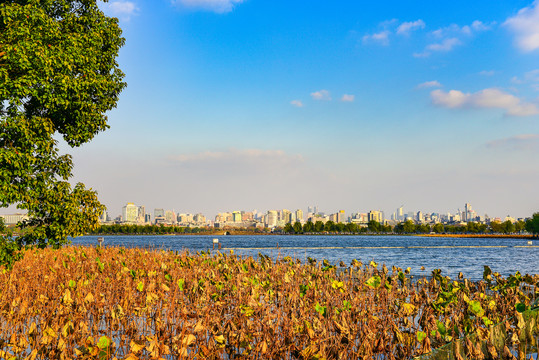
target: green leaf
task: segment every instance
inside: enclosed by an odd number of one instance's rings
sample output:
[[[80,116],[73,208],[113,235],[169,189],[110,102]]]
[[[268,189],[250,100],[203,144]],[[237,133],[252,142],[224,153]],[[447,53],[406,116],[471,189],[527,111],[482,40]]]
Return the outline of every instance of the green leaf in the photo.
[[[103,337],[100,337],[97,343],[97,347],[100,349],[107,349],[110,345],[111,343],[109,338],[105,336],[101,336]]]
[[[516,309],[519,313],[523,313],[525,310],[526,312],[527,306],[523,303],[517,303],[516,305]]]
[[[76,286],[76,282],[72,280],[70,280],[68,284],[70,286],[68,287],[74,288]]]
[[[137,287],[136,287],[139,292],[142,292],[144,288],[144,284],[141,280],[137,285]]]
[[[417,337],[418,342],[423,342],[423,341],[427,336],[427,334],[426,333],[422,331],[418,331],[416,335]]]
[[[320,314],[323,316],[327,315],[326,314],[327,307],[323,306],[320,305],[318,301],[315,305],[315,310]]]
[[[468,309],[476,315],[480,317],[482,317],[484,314],[484,310],[482,307],[480,302],[476,300],[473,300],[468,303]]]
[[[373,289],[380,287],[381,283],[381,279],[380,276],[375,275],[367,280],[365,283],[368,287],[375,288]]]
[[[436,319],[437,329],[440,334],[440,335],[445,336],[446,334],[446,329],[445,325],[441,322],[437,320]]]
[[[184,291],[184,287],[185,281],[184,279],[178,279],[177,284],[179,288],[180,291]]]

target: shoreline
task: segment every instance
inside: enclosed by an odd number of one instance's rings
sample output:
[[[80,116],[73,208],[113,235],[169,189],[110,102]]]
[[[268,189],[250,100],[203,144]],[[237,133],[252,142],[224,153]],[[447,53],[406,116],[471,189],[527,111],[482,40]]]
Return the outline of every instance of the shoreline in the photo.
[[[389,236],[387,237],[396,236],[424,237],[441,238],[479,238],[508,239],[520,239],[539,240],[539,238],[532,236],[534,235],[512,234],[407,234],[385,233],[363,233],[359,234],[345,233],[313,233],[297,234],[275,233],[265,233],[253,232],[235,231],[227,230],[225,235],[225,231],[217,232],[183,233],[155,234],[142,234],[122,233],[110,234],[112,233],[94,234],[86,234],[83,236],[242,236],[240,235],[249,236],[344,236],[366,236],[370,237]]]

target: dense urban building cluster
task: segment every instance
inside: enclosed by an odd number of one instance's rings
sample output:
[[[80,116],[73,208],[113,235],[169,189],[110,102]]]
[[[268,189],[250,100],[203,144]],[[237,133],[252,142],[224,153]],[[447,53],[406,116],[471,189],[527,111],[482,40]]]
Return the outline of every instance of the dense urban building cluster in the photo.
[[[269,210],[265,212],[254,211],[235,211],[218,213],[213,220],[200,213],[196,214],[184,213],[159,208],[153,209],[153,215],[146,211],[145,206],[140,206],[128,202],[122,209],[122,214],[112,219],[106,211],[102,215],[101,224],[125,224],[140,225],[153,224],[157,225],[190,227],[239,228],[281,228],[288,224],[294,224],[298,221],[301,225],[309,222],[316,223],[321,221],[324,225],[328,222],[339,223],[348,223],[366,227],[370,222],[374,221],[381,224],[393,226],[407,221],[411,221],[416,224],[424,224],[428,225],[441,224],[463,225],[472,222],[480,224],[489,224],[493,222],[508,222],[515,223],[522,219],[516,219],[509,216],[502,218],[497,217],[491,218],[487,215],[479,216],[469,203],[464,204],[464,211],[459,209],[453,213],[425,213],[421,211],[413,212],[404,212],[404,206],[401,206],[387,218],[384,212],[379,210],[371,210],[367,212],[359,212],[346,216],[345,211],[341,210],[334,213],[327,214],[319,210],[317,206],[308,206],[306,214],[301,208],[294,211],[286,209],[276,210]]]

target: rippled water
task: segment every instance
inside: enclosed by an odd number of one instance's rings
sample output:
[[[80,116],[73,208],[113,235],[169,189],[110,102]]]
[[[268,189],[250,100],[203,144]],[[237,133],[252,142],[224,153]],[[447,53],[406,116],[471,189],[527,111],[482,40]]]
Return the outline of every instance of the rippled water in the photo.
[[[337,265],[341,261],[349,265],[354,258],[365,263],[373,260],[379,263],[385,263],[388,267],[393,265],[403,268],[411,267],[413,275],[429,275],[433,269],[442,269],[442,273],[453,278],[461,271],[470,279],[478,279],[482,278],[484,264],[490,266],[492,270],[506,276],[517,272],[533,274],[539,273],[539,240],[534,240],[532,247],[527,246],[527,240],[517,239],[492,239],[444,238],[405,236],[293,236],[261,235],[257,236],[218,236],[223,252],[233,249],[235,254],[256,257],[260,253],[274,257],[292,256],[304,262],[309,256],[318,260],[326,259]],[[212,249],[212,240],[217,236],[134,236],[105,236],[104,246],[117,246],[197,251]],[[97,245],[97,236],[84,236],[72,240],[74,245]],[[421,266],[425,266],[425,270],[420,270]]]

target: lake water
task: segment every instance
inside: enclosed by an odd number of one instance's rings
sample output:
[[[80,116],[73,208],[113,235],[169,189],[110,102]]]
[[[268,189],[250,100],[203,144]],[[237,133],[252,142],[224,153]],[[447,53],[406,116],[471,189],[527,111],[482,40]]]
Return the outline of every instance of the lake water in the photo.
[[[506,276],[519,271],[523,274],[539,274],[539,240],[534,240],[532,246],[527,245],[528,240],[514,239],[443,238],[406,236],[331,236],[327,235],[307,236],[289,236],[269,235],[247,236],[133,236],[105,236],[104,246],[119,246],[162,249],[179,251],[183,250],[196,251],[212,249],[212,239],[219,238],[223,252],[233,249],[235,254],[256,257],[261,253],[275,258],[289,256],[297,258],[304,262],[309,256],[318,260],[326,259],[335,265],[342,261],[348,266],[354,258],[366,264],[372,260],[378,263],[405,268],[410,267],[415,276],[430,275],[433,269],[442,269],[442,274],[454,278],[462,271],[467,278],[474,280],[481,279],[484,265],[488,265],[494,271]],[[72,240],[73,245],[97,245],[97,236],[84,236]],[[423,265],[426,270],[420,270]]]

